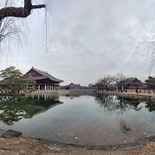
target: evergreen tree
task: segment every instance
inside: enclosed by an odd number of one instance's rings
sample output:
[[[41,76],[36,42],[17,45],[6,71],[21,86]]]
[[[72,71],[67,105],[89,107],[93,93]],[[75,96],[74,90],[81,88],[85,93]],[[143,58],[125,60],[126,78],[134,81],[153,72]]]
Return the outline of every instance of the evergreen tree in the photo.
[[[14,94],[18,93],[22,90],[26,90],[26,88],[30,85],[36,84],[35,83],[35,81],[30,77],[27,76],[29,75],[24,75],[20,72],[21,71],[17,69],[16,70],[14,66],[11,66],[5,69],[6,70],[1,70],[0,72],[1,72],[0,76],[2,79],[0,82],[0,89],[1,93]]]

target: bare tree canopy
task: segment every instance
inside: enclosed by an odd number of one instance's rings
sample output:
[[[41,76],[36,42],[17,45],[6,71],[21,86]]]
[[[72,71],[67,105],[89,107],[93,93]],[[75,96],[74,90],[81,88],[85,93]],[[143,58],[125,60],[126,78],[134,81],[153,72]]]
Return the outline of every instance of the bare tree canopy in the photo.
[[[32,0],[24,0],[24,7],[5,7],[1,9],[0,10],[0,21],[3,21],[1,20],[7,17],[20,17],[24,18],[30,15],[32,9],[46,8],[45,7],[45,5],[44,4],[38,5],[32,5]]]

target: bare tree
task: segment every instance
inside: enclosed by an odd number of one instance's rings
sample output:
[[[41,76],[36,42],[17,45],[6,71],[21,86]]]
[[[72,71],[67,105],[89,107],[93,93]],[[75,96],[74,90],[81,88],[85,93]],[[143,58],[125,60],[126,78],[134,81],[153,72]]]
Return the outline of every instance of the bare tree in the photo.
[[[36,9],[45,8],[45,6],[44,4],[38,5],[32,5],[32,0],[26,0],[22,1],[24,2],[24,7],[11,7],[16,4],[15,3],[15,2],[10,0],[6,0],[4,3],[4,7],[0,9],[0,44],[7,36],[11,36],[11,35],[16,33],[20,31],[20,29],[16,24],[16,20],[13,18],[10,17],[23,18],[25,18],[30,15],[30,14],[32,10],[32,9]]]
[[[24,18],[30,15],[32,9],[46,8],[45,7],[45,5],[44,4],[40,5],[32,5],[32,0],[24,0],[24,7],[5,7],[1,9],[0,10],[0,21],[5,18],[8,17],[20,17]],[[7,0],[6,3],[7,5]]]
[[[122,93],[123,89],[123,85],[126,78],[126,76],[121,73],[117,73],[115,77],[113,78],[116,83],[118,90],[120,90]]]
[[[109,76],[104,76],[104,78],[100,78],[96,83],[95,85],[100,89],[104,89],[107,90],[110,84],[113,80],[113,77],[112,77],[108,75]]]

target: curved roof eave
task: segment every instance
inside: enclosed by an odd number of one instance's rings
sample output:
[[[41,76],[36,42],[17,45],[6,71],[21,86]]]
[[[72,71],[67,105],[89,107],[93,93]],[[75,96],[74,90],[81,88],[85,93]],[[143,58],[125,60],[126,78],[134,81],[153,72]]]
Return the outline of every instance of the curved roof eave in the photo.
[[[42,79],[40,76],[40,80],[43,79],[49,78],[51,80],[58,83],[64,82],[64,81],[56,78],[49,74],[48,72],[42,71],[33,67],[31,68],[43,76]],[[38,78],[38,80],[39,80],[39,79]]]

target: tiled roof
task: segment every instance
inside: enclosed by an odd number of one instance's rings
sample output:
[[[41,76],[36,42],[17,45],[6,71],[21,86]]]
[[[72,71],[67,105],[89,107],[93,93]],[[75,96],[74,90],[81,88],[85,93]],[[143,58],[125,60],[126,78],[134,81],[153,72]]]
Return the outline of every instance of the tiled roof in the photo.
[[[35,77],[37,81],[38,80],[44,79],[48,78],[53,81],[56,82],[61,83],[59,82],[63,82],[63,80],[58,79],[50,75],[48,72],[37,69],[33,67],[32,68],[33,70],[42,75],[42,76]]]
[[[126,82],[134,82],[132,81],[136,80],[140,82],[142,81],[140,81],[135,77],[136,78],[130,77],[132,78],[128,78],[123,81]]]

